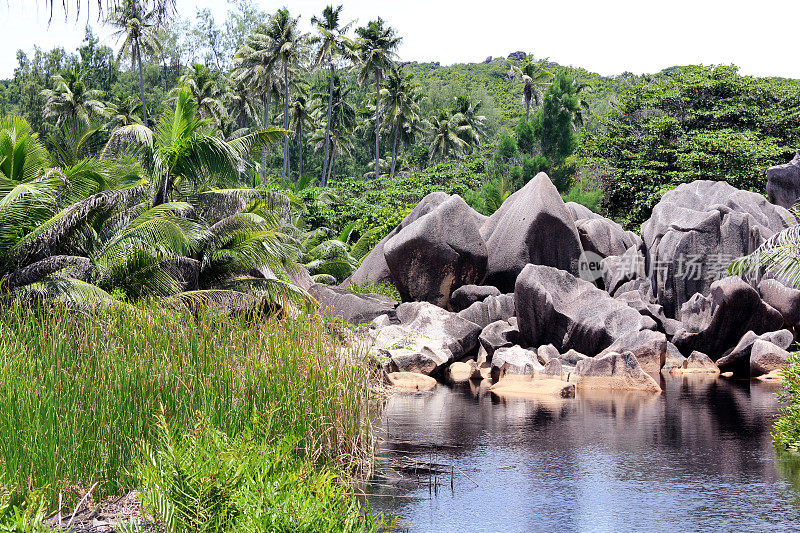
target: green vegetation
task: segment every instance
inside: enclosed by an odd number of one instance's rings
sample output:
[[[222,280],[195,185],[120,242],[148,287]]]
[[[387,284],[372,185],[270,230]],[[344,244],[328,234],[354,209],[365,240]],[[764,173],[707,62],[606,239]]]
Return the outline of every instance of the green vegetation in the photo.
[[[793,353],[790,357],[790,365],[782,371],[783,380],[782,399],[786,402],[773,426],[773,436],[775,445],[782,449],[796,453],[800,453],[800,355]]]
[[[766,170],[769,166],[788,161],[800,140],[800,86],[796,81],[761,79],[740,75],[735,67],[723,66],[710,67],[690,66],[667,70],[653,80],[635,86],[621,95],[616,109],[603,119],[604,128],[588,138],[583,149],[590,159],[599,160],[608,170],[603,175],[604,205],[613,216],[618,217],[632,227],[644,221],[664,192],[680,184],[698,179],[724,180],[739,188],[764,192]]]
[[[150,488],[160,477],[175,474],[176,466],[159,461],[182,461],[193,454],[204,454],[208,461],[189,462],[195,467],[181,470],[194,483],[202,483],[206,469],[230,469],[213,483],[239,483],[241,512],[261,521],[256,509],[268,516],[271,508],[288,512],[274,520],[290,520],[295,509],[308,526],[331,505],[330,521],[364,525],[357,506],[333,476],[349,476],[369,467],[371,444],[369,400],[370,366],[362,361],[346,361],[320,317],[304,315],[281,319],[252,318],[247,315],[226,316],[204,311],[192,315],[154,308],[120,308],[103,315],[72,312],[60,307],[31,309],[15,303],[0,310],[0,458],[8,484],[19,487],[43,487],[52,507],[61,491],[68,496],[75,486],[85,490],[98,481],[94,496],[117,495],[136,487]],[[163,413],[172,431],[186,434],[177,446],[165,446],[164,422],[154,424],[154,414]],[[281,497],[267,501],[256,492],[269,484]],[[157,466],[145,461],[159,448],[176,456],[160,454]],[[231,469],[232,454],[248,459]],[[307,500],[310,492],[325,496],[320,501]],[[152,491],[146,492],[149,503],[156,503]]]

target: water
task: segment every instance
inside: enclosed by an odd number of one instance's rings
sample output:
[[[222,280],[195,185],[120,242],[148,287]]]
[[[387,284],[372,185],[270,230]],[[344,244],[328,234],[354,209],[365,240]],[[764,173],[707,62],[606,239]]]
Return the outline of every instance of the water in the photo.
[[[429,393],[395,395],[388,400],[382,421],[385,438],[378,475],[368,489],[371,508],[401,517],[401,524],[413,532],[645,531],[800,531],[799,494],[777,471],[782,465],[773,452],[769,429],[778,404],[774,384],[698,376],[666,378],[662,395],[627,392],[578,392],[577,398],[564,400],[497,399],[474,385],[441,386]],[[428,464],[439,465],[435,479],[424,471]]]

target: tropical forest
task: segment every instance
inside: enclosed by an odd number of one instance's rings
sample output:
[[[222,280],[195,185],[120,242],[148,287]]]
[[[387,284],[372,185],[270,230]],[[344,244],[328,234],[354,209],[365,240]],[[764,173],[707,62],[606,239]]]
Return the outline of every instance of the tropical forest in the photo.
[[[182,0],[41,0],[36,32],[47,36],[58,20],[83,39],[77,47],[25,45],[0,35],[10,68],[0,72],[0,533],[84,532],[629,531],[798,531],[800,521],[800,78],[755,75],[728,63],[681,64],[648,72],[603,74],[538,53],[533,37],[523,50],[458,62],[432,62],[404,52],[415,32],[398,30],[388,4],[384,16],[365,16],[358,5],[246,0],[187,3]],[[10,0],[0,13],[9,28],[12,5],[26,10],[29,0]]]

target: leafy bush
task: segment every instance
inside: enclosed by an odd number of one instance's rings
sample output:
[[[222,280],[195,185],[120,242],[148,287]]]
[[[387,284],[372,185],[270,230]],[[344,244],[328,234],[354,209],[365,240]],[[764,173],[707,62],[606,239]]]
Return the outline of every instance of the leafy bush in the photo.
[[[603,119],[606,129],[586,138],[584,150],[590,159],[602,160],[610,167],[603,181],[604,205],[612,216],[622,219],[628,227],[634,227],[648,218],[653,207],[664,192],[680,184],[699,179],[727,181],[737,188],[763,192],[765,171],[769,166],[787,161],[800,140],[800,90],[796,81],[763,79],[740,75],[734,66],[689,66],[676,68],[634,86],[622,95],[618,107]]]
[[[533,124],[521,117],[515,128],[516,145],[519,152],[525,154],[532,154],[536,146],[536,136]]]
[[[597,213],[601,212],[602,190],[597,188],[593,188],[587,183],[582,181],[572,185],[567,193],[562,195],[564,202],[574,202],[582,205]]]
[[[787,403],[781,409],[773,427],[772,433],[775,445],[783,449],[797,453],[800,452],[800,353],[795,352],[790,355],[790,364],[782,372],[783,380],[782,399]]]

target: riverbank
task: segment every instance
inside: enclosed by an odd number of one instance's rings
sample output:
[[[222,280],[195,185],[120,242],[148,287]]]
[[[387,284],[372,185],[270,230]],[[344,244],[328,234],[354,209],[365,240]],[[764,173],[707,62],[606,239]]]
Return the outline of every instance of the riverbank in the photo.
[[[145,495],[145,511],[162,520],[184,520],[187,524],[228,516],[230,530],[240,530],[239,516],[251,521],[257,508],[288,528],[311,526],[325,530],[375,530],[377,522],[358,505],[350,483],[370,469],[372,449],[370,389],[374,379],[370,365],[346,359],[324,319],[312,313],[280,318],[222,316],[207,311],[195,315],[159,309],[122,307],[106,312],[90,313],[60,308],[31,310],[15,304],[0,310],[0,459],[6,492],[30,495],[29,512],[70,515],[79,502],[102,502],[139,490]],[[255,483],[270,485],[274,498],[258,500]],[[206,510],[203,518],[184,511],[192,500]],[[154,486],[176,487],[155,498]],[[214,495],[225,495],[225,501],[214,500]],[[220,515],[220,504],[228,510]]]

